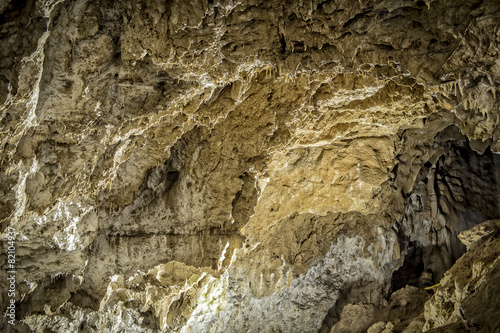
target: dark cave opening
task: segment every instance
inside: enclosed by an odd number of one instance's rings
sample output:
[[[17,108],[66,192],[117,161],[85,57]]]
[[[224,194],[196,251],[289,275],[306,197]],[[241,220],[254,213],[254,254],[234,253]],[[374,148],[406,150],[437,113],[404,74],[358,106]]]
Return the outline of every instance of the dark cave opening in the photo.
[[[406,285],[415,286],[420,286],[420,279],[423,272],[424,271],[423,254],[422,248],[418,242],[410,242],[408,248],[408,252],[405,257],[403,265],[397,270],[392,274],[391,285],[391,290],[395,291],[405,287]]]
[[[500,217],[500,207],[498,177],[500,166],[498,155],[494,154],[488,146],[478,151],[470,141],[454,126],[450,126],[437,135],[433,144],[434,152],[421,154],[430,147],[418,144],[414,149],[418,152],[418,164],[410,167],[418,170],[412,190],[408,193],[403,193],[405,200],[404,217],[394,225],[404,257],[403,265],[393,272],[388,297],[394,292],[408,285],[423,288],[431,286],[439,282],[445,273],[467,250],[457,237],[459,233],[487,220]],[[394,184],[408,182],[398,175]],[[423,154],[431,158],[422,159]]]

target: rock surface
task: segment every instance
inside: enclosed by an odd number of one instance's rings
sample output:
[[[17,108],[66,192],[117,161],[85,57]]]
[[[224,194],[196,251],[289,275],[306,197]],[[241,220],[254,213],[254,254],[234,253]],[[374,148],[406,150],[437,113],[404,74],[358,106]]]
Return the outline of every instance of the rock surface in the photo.
[[[5,310],[11,298],[16,301],[16,326],[1,317],[0,332],[343,332],[348,331],[400,332],[500,329],[494,315],[500,307],[488,298],[499,290],[497,222],[475,226],[485,221],[500,218],[500,25],[500,3],[494,0],[294,1],[225,0],[169,1],[48,0],[4,1],[0,1],[0,215],[2,250],[0,257],[1,308]],[[16,297],[8,298],[8,230],[16,230]],[[442,282],[423,309],[428,293],[420,289]],[[362,321],[352,320],[364,312]]]
[[[480,224],[469,231],[464,231],[461,235],[469,240],[472,234],[478,235],[479,230],[489,230],[480,237],[475,237],[475,241],[468,250],[443,277],[441,284],[432,298],[425,306],[425,313],[426,323],[423,330],[450,325],[462,326],[469,332],[496,332],[500,330],[500,320],[497,305],[500,294],[500,287],[497,282],[500,277],[500,220],[495,220]],[[440,332],[443,330],[431,330]]]

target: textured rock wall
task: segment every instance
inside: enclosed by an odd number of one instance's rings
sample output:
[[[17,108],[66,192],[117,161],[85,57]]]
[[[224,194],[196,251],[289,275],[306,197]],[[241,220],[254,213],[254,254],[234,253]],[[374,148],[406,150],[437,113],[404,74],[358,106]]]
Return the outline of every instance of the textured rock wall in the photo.
[[[470,331],[474,332],[487,331],[493,332],[498,330],[500,323],[497,314],[495,302],[499,294],[498,282],[500,263],[500,249],[498,236],[500,232],[500,221],[492,220],[478,225],[469,230],[462,232],[459,236],[469,248],[467,253],[457,261],[455,265],[447,272],[441,282],[441,287],[425,306],[425,313],[426,323],[423,329],[437,328],[433,331],[445,331],[447,326],[456,331]]]
[[[435,302],[445,286],[422,308],[429,295],[418,289],[438,282],[466,250],[456,235],[482,222],[500,217],[499,31],[500,4],[496,0],[422,1],[184,1],[28,0],[0,2],[0,132],[0,194],[2,310],[7,307],[7,244],[9,227],[16,229],[16,326],[3,317],[0,330],[48,332],[273,332],[416,331],[456,324],[443,302]],[[466,326],[491,330],[495,324],[472,316]],[[352,318],[364,313],[366,320],[355,329]]]

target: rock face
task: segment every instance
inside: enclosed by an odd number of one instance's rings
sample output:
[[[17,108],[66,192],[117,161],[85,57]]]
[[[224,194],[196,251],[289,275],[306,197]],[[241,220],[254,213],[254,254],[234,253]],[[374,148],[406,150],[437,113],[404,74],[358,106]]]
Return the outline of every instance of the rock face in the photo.
[[[2,316],[0,330],[7,332],[343,332],[498,331],[498,222],[480,223],[500,217],[500,26],[500,2],[493,0],[296,1],[220,0],[196,1],[0,0],[0,220],[2,245],[0,278],[2,311],[15,300],[15,326]],[[9,296],[9,243],[15,233],[15,297]],[[441,282],[439,287],[421,290]]]
[[[500,288],[497,282],[500,277],[500,220],[486,222],[460,234],[462,239],[467,239],[468,250],[445,275],[441,281],[441,285],[432,298],[425,306],[425,313],[426,323],[423,329],[436,328],[432,331],[444,331],[440,327],[453,326],[462,327],[462,331],[481,332],[497,332],[500,328],[500,321],[496,304],[500,294]]]

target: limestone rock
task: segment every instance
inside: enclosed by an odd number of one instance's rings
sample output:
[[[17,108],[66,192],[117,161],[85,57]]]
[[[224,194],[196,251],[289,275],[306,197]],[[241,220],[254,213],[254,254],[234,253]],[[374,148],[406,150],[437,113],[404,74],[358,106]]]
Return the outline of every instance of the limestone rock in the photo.
[[[385,322],[381,321],[376,323],[375,324],[368,328],[367,333],[390,333],[395,331],[393,331],[394,325],[390,322]]]
[[[355,332],[366,332],[368,328],[372,326],[377,317],[377,307],[371,304],[348,304],[343,308],[341,316],[340,321],[333,326],[330,333]]]
[[[479,304],[495,292],[498,279],[494,255],[497,244],[490,227],[479,227],[461,236],[470,252],[457,236],[482,222],[500,218],[500,90],[500,2],[493,0],[371,0],[355,1],[169,0],[31,0],[0,2],[0,270],[1,308],[15,300],[16,326],[0,319],[0,331],[111,332],[329,332],[355,325],[360,330],[415,330],[422,326],[421,307],[427,293],[419,289],[442,282],[425,310],[426,329],[456,329],[462,312],[470,330],[475,324],[494,329],[497,321],[486,319],[498,306],[483,311]],[[15,237],[16,288],[14,297],[7,296],[8,247]],[[472,280],[457,273],[466,262]],[[352,317],[365,311],[366,321],[354,321]]]
[[[425,321],[423,318],[424,304],[430,298],[430,294],[421,289],[412,286],[408,286],[392,293],[389,302],[380,306],[376,306],[372,304],[349,304],[344,307],[341,314],[340,319],[332,328],[330,332],[365,332],[369,331],[378,332],[386,331],[389,332],[393,330],[397,332],[421,332]]]
[[[423,312],[425,302],[429,299],[430,295],[423,290],[415,287],[409,286],[394,292],[391,296],[388,306],[380,310],[378,315],[379,319],[391,322],[396,332],[400,332],[407,328],[414,320],[417,316]]]
[[[500,289],[497,282],[500,277],[500,230],[495,227],[499,221],[487,221],[463,233],[470,237],[462,237],[469,242],[474,239],[477,243],[464,254],[445,275],[432,299],[425,306],[425,313],[426,323],[423,330],[435,331],[430,328],[439,328],[436,332],[451,331],[452,327],[463,327],[469,331],[476,332],[488,331],[493,332],[500,327],[500,320],[497,315],[498,311],[494,303],[500,295]]]
[[[423,313],[422,313],[416,317],[409,325],[402,330],[402,333],[419,333],[423,331],[423,327],[425,323],[425,318]]]
[[[500,220],[492,220],[485,222],[481,223],[470,229],[464,231],[459,234],[458,237],[462,243],[464,243],[468,248],[472,248],[475,244],[480,243],[486,238],[495,236],[500,233]]]

